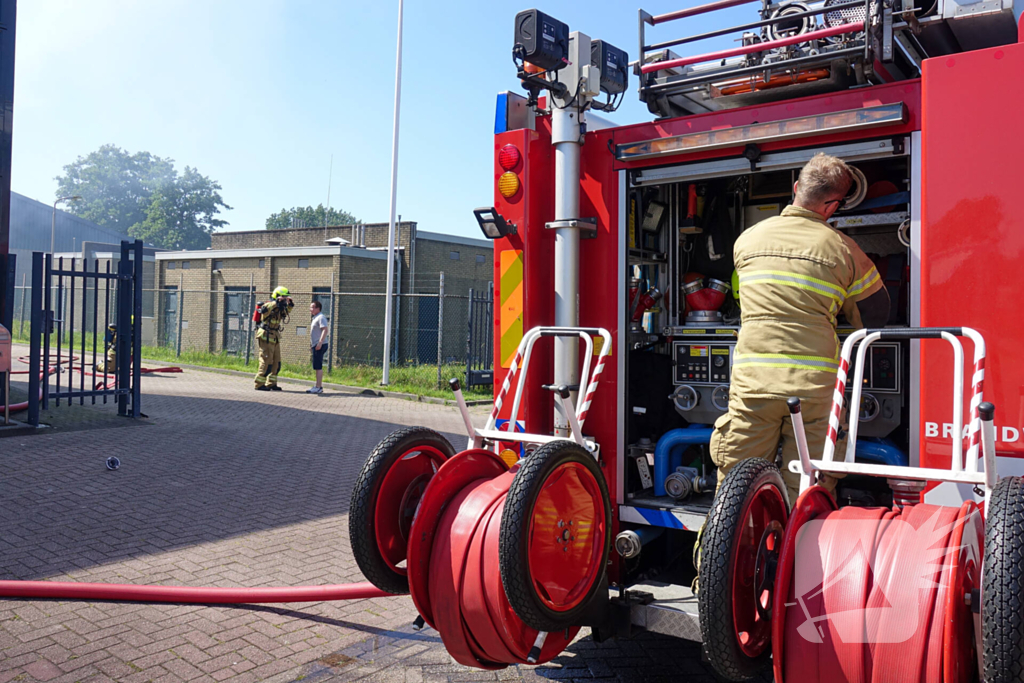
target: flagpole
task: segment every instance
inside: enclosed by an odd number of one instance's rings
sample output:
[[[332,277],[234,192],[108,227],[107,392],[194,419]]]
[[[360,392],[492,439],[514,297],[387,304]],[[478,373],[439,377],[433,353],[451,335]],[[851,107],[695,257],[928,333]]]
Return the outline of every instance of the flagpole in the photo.
[[[390,203],[386,289],[382,385],[388,385],[389,381],[391,353],[395,254],[396,228],[397,186],[401,87],[403,18],[403,0],[399,0],[395,89],[392,150],[392,171],[390,195]]]

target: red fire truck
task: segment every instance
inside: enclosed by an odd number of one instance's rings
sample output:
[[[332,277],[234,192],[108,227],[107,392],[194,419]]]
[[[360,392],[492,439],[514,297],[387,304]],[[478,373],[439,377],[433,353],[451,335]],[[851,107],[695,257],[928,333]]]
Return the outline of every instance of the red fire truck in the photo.
[[[469,438],[463,451],[427,428],[401,429],[380,444],[367,461],[353,495],[350,537],[367,579],[392,594],[410,592],[424,623],[434,627],[457,662],[487,668],[551,660],[587,625],[597,640],[647,630],[702,642],[707,660],[727,680],[746,680],[771,663],[777,680],[1024,680],[1024,444],[1024,329],[1010,309],[1018,289],[1014,264],[1024,248],[1024,214],[1012,208],[1021,186],[1024,30],[1011,0],[785,0],[761,0],[746,23],[682,37],[693,18],[758,0],[722,0],[658,16],[640,10],[637,58],[532,9],[516,16],[514,57],[525,93],[499,95],[494,137],[494,204],[475,213],[495,247],[494,408],[483,428],[473,424],[454,379]],[[872,257],[893,301],[890,323],[882,330],[838,329],[836,428],[850,430],[848,452],[807,453],[797,401],[790,403],[802,459],[789,467],[803,478],[799,499],[788,500],[777,465],[758,459],[741,464],[720,483],[707,448],[714,421],[728,410],[730,373],[743,305],[734,280],[733,243],[742,231],[787,206],[799,168],[820,151],[840,157],[854,169],[850,196],[831,222]],[[653,121],[616,127],[601,117],[624,97],[632,71]],[[732,49],[680,57],[693,42],[724,37],[738,41]],[[845,475],[833,494],[814,484],[819,471]],[[848,425],[837,424],[843,403],[854,408]],[[974,361],[964,393],[965,353]]]

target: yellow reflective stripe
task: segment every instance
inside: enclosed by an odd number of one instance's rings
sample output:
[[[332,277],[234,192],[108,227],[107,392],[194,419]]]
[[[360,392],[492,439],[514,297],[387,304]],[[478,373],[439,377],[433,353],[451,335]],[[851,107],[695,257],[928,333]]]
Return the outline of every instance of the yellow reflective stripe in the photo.
[[[810,368],[822,370],[837,370],[839,366],[837,358],[802,355],[780,354],[757,354],[735,354],[733,365],[766,365],[774,367],[787,367]]]
[[[779,362],[768,363],[750,362],[744,363],[734,363],[734,367],[739,366],[744,364],[749,365],[760,365],[775,368],[782,368],[804,370],[808,370],[820,372],[827,372],[831,373],[838,369],[838,367],[834,368],[811,366],[802,364]]]
[[[754,271],[754,272],[740,276],[739,280],[742,292],[743,284],[748,285],[753,282],[767,282],[801,289],[826,296],[841,305],[845,298],[845,291],[833,284],[811,277],[792,273],[777,271]]]
[[[829,362],[835,366],[839,367],[839,356],[830,357],[826,355],[800,355],[792,353],[737,353],[732,357],[737,358],[786,358],[792,360],[818,360],[822,362]]]
[[[849,289],[848,296],[854,296],[862,293],[867,290],[880,280],[880,276],[875,267],[872,267],[865,276],[854,282]]]
[[[767,275],[771,275],[794,278],[817,284],[840,294],[844,292],[842,288],[829,281],[799,273],[787,271],[771,270],[757,270],[750,271],[740,276],[741,280],[748,276]]]

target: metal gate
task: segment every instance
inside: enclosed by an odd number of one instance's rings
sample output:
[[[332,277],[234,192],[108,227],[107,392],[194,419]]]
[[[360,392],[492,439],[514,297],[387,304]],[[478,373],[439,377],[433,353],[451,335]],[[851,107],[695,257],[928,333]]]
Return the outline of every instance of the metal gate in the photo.
[[[484,296],[469,289],[469,306],[467,320],[466,385],[470,387],[475,386],[484,386],[493,384],[493,283],[492,282]]]
[[[110,398],[117,403],[118,415],[140,417],[140,394],[143,246],[141,241],[122,241],[119,260],[107,259],[101,267],[100,259],[53,258],[52,254],[33,252],[28,422],[38,425],[40,405],[47,410],[52,400],[55,406],[70,405],[76,398],[81,406],[88,397],[93,405],[99,397],[106,404]]]

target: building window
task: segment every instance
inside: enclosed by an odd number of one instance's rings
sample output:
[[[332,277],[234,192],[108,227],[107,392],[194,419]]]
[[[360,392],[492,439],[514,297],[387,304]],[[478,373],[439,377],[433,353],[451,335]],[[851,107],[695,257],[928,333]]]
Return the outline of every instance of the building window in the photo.
[[[258,262],[258,268],[265,268],[265,259],[259,259]]]
[[[166,267],[167,270],[172,270],[176,269],[176,263],[174,262],[167,262]]]
[[[222,270],[224,266],[224,264],[223,260],[214,260],[213,265],[213,269],[216,270]]]
[[[181,266],[182,269],[190,269],[190,261],[182,261]]]
[[[479,255],[479,254],[475,256],[476,263],[481,264],[482,264],[486,262],[486,257],[483,255]]]
[[[460,253],[457,251],[451,251],[450,254],[450,260],[460,260]]]
[[[306,336],[307,334],[307,327],[298,326],[294,329],[296,329],[296,335],[299,336]]]
[[[313,290],[312,300],[321,304],[323,315],[328,319],[330,319],[332,314],[332,299],[329,287],[314,287]]]
[[[298,268],[303,269],[308,269],[309,267],[309,259],[299,259],[298,262]]]

